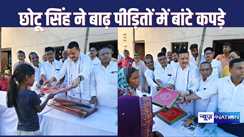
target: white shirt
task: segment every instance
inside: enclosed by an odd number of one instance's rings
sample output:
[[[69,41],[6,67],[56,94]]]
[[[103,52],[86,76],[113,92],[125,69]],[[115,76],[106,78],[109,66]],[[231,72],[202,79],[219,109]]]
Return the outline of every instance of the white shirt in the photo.
[[[133,67],[139,70],[140,78],[140,83],[139,90],[144,91],[147,89],[145,87],[147,86],[146,81],[144,74],[146,70],[146,67],[143,61],[140,60],[137,64],[135,61],[134,61],[132,65],[132,67]]]
[[[96,57],[92,60],[91,60],[93,65],[97,65],[100,64],[100,59],[99,61],[98,57]]]
[[[174,85],[176,90],[184,91],[189,90],[196,91],[199,87],[199,80],[200,80],[199,76],[199,72],[197,67],[194,66],[196,65],[189,65],[184,69],[181,68],[179,64],[178,67],[175,69],[174,69],[172,81],[169,82]]]
[[[95,82],[92,83],[96,84],[92,86],[94,91],[96,91],[98,102],[99,105],[107,107],[115,108],[117,107],[118,89],[118,69],[117,62],[113,61],[110,61],[109,65],[106,68],[101,64],[95,66],[93,72],[96,75],[93,75],[94,77]]]
[[[51,63],[48,61],[47,61],[43,63],[42,64],[40,70],[41,75],[44,75],[46,78],[46,80],[50,80],[52,77],[56,77],[62,66],[62,63],[59,61],[55,60]]]
[[[39,83],[41,76],[41,66],[42,64],[40,62],[38,67],[37,67],[33,65],[32,65],[35,70],[35,81],[38,81]]]
[[[36,91],[36,93],[38,89],[37,86],[38,82],[39,83],[41,76],[40,67],[41,69],[41,64],[40,62],[38,67],[37,67],[32,64],[31,64],[35,71],[35,80],[32,87],[31,88],[32,91]]]
[[[244,81],[238,85],[236,87],[231,80],[230,76],[228,76],[218,80],[213,86],[209,88],[206,93],[198,93],[197,95],[203,99],[209,98],[211,96],[215,94],[217,94],[218,98],[218,102],[217,107],[219,112],[240,112],[240,122],[243,123],[244,123],[244,98],[243,100],[244,94]]]
[[[149,94],[154,95],[157,91],[157,86],[158,86],[155,82],[154,70],[153,72],[152,70],[147,68],[144,74],[147,82],[150,87],[150,91],[151,93]]]
[[[63,78],[64,76],[67,77],[67,84],[71,84],[74,79],[78,78],[78,76],[83,76],[84,78],[84,80],[79,83],[81,84],[77,87],[66,93],[70,96],[81,99],[90,100],[90,96],[95,96],[94,94],[96,93],[91,93],[90,90],[90,76],[92,65],[90,58],[82,53],[80,53],[80,55],[79,59],[75,62],[69,58],[66,60],[65,61],[62,68],[58,74],[56,78],[59,80]]]
[[[154,70],[155,80],[160,80],[161,84],[163,85],[161,86],[165,86],[169,84],[169,82],[172,78],[172,69],[171,65],[168,64],[164,69],[162,66],[158,67]]]
[[[213,70],[212,75],[217,78],[220,78],[222,73],[222,67],[221,62],[215,59],[211,61],[211,65]]]
[[[189,65],[184,69],[181,68],[179,64],[176,70],[173,74],[173,76],[172,81],[169,82],[175,86],[175,90],[182,92],[189,90],[191,90],[195,92],[199,87],[199,72],[196,66],[194,65]],[[190,104],[185,104],[179,105],[187,112],[193,114],[194,112],[193,103],[188,103]]]
[[[200,61],[200,57],[199,55],[195,61],[195,59],[191,54],[190,59],[190,64],[194,64],[194,65],[198,66],[199,59],[201,64],[205,59],[203,54],[202,56],[201,54],[201,59]]]
[[[215,112],[217,108],[217,95],[214,95],[210,97],[205,99],[197,100],[196,99],[195,110],[195,114],[197,117],[198,113],[199,112]],[[201,79],[199,88],[196,93],[198,96],[199,92],[201,94],[203,94],[208,91],[210,87],[214,86],[214,85],[218,79],[219,78],[217,78],[212,75],[210,75],[204,82],[202,78]]]
[[[177,62],[171,61],[169,65],[171,66],[173,72],[176,72],[177,67],[178,69],[179,63]]]

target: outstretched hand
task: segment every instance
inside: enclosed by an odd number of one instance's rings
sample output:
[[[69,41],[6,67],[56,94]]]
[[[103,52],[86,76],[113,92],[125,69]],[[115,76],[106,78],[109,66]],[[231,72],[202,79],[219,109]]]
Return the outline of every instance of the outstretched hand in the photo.
[[[74,79],[71,84],[72,89],[73,88],[77,87],[80,83],[80,78],[79,77],[75,79]]]
[[[51,93],[49,94],[48,94],[47,98],[48,100],[54,98],[54,96],[57,94]]]

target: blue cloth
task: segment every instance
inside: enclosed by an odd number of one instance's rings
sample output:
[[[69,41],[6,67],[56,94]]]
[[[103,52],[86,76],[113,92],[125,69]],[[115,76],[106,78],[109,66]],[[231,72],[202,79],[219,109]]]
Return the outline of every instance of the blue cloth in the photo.
[[[23,90],[25,91],[20,91],[18,92],[17,101],[17,107],[15,107],[16,113],[17,111],[18,122],[17,129],[23,131],[35,131],[39,130],[39,121],[36,109],[35,110],[35,106],[36,106],[40,105],[41,101],[38,95],[33,91],[27,90]]]

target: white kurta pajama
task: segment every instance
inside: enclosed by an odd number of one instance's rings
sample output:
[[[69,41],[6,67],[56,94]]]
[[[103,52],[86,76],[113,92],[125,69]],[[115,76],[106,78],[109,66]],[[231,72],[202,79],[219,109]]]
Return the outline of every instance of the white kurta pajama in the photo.
[[[40,71],[41,75],[45,75],[46,79],[46,80],[50,80],[52,77],[56,77],[57,76],[59,71],[61,70],[62,64],[60,61],[55,60],[51,63],[47,61],[43,63],[42,64],[40,68]]]
[[[195,61],[195,59],[191,54],[190,59],[190,64],[192,64],[198,66],[198,61],[200,64],[201,63],[204,61],[205,61],[205,59],[204,55],[201,55],[201,60],[200,60],[200,56],[199,55]],[[199,60],[201,61],[199,62],[199,61]]]
[[[100,61],[98,57],[95,57],[95,58],[91,60],[93,65],[97,65],[100,64]]]
[[[163,87],[168,85],[171,80],[173,76],[172,73],[173,69],[172,69],[171,65],[168,64],[164,69],[162,66],[156,68],[154,71],[155,80],[161,80],[159,81],[163,83],[161,83],[162,85],[160,86],[164,86]]]
[[[90,100],[91,96],[95,96],[96,94],[91,92],[89,87],[90,85],[90,76],[92,65],[90,58],[82,53],[80,53],[80,55],[79,59],[75,62],[68,58],[64,63],[62,68],[59,73],[57,77],[57,80],[59,80],[63,78],[64,76],[67,77],[67,84],[71,84],[73,80],[74,80],[80,76],[84,77],[84,81],[83,79],[78,86],[78,87],[75,88],[66,93],[68,94],[67,95],[72,97],[81,99]]]
[[[196,66],[194,65],[188,65],[183,71],[179,64],[178,67],[174,70],[177,70],[173,73],[173,77],[171,82],[170,80],[170,84],[173,84],[175,86],[175,90],[182,92],[191,90],[195,92],[199,87],[199,72]],[[194,102],[186,104],[180,104],[180,107],[184,110],[189,113],[194,114]]]
[[[197,95],[203,99],[205,99],[217,94],[218,98],[217,104],[217,108],[218,112],[240,112],[240,123],[244,123],[244,98],[243,100],[244,94],[244,79],[239,85],[235,86],[231,80],[230,76],[229,76],[216,80],[218,81],[209,88],[205,93],[201,92],[200,91]]]
[[[148,85],[149,85],[150,89],[150,95],[155,95],[155,94],[157,91],[157,86],[158,86],[155,81],[154,71],[150,69],[147,68],[144,74]]]
[[[216,78],[220,78],[222,73],[222,66],[220,61],[214,59],[214,60],[211,61],[211,65],[213,70],[212,73],[212,75]]]
[[[195,114],[197,117],[198,113],[199,112],[215,112],[217,108],[217,95],[214,95],[210,97],[205,99],[197,100],[196,99],[195,106]],[[202,78],[201,77],[200,84],[199,88],[196,93],[197,95],[198,93],[202,94],[206,93],[209,89],[210,87],[214,86],[214,85],[218,79],[218,78],[214,77],[216,76],[210,75],[204,82]]]
[[[37,67],[33,65],[31,66],[34,68],[35,72],[35,80],[33,86],[32,85],[31,90],[36,91],[38,90],[37,85],[38,85],[41,78],[41,64],[40,62],[38,67]]]
[[[172,70],[172,72],[176,72],[176,70],[179,66],[179,63],[177,62],[171,61],[170,64],[167,64],[171,66]]]
[[[92,79],[96,82],[92,82],[94,85],[90,88],[93,88],[94,91],[92,92],[96,91],[98,101],[98,105],[112,108],[116,108],[117,107],[118,89],[118,69],[117,62],[113,61],[110,61],[109,65],[106,67],[105,67],[101,64],[94,66],[93,72],[94,74],[94,78]]]

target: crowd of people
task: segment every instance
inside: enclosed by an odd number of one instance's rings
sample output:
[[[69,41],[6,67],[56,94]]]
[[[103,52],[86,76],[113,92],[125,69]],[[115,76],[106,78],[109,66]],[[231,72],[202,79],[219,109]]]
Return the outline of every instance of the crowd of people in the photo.
[[[125,136],[137,136],[143,137],[150,134],[151,135],[146,137],[161,136],[158,134],[153,134],[156,132],[152,132],[152,125],[153,113],[151,107],[144,108],[147,106],[152,106],[152,101],[148,101],[153,96],[162,88],[169,88],[178,92],[180,96],[177,101],[177,106],[181,108],[189,114],[197,116],[198,112],[240,112],[240,124],[227,124],[217,125],[226,131],[235,135],[243,136],[242,131],[244,128],[244,104],[243,100],[244,90],[244,59],[240,58],[239,52],[231,49],[231,43],[223,43],[223,54],[215,55],[215,50],[211,47],[206,47],[203,52],[203,56],[199,54],[199,49],[197,44],[191,44],[189,53],[187,49],[182,49],[178,51],[167,51],[164,46],[157,55],[155,60],[151,54],[147,54],[143,59],[136,53],[134,54],[134,58],[130,57],[128,50],[124,50],[124,57],[118,61],[119,72],[118,73],[118,80],[119,102],[118,106],[119,116],[119,134],[123,134]],[[135,114],[128,111],[130,110],[139,114]],[[137,122],[137,124],[132,124],[133,122]],[[127,121],[130,124],[126,124]]]
[[[18,62],[14,66],[12,75],[9,82],[9,88],[7,94],[8,99],[7,103],[9,107],[14,107],[18,117],[18,127],[17,125],[18,135],[37,135],[39,128],[39,122],[37,113],[43,110],[49,100],[57,94],[49,93],[46,99],[42,104],[37,90],[42,86],[48,85],[49,86],[58,87],[62,84],[62,90],[66,92],[66,96],[89,101],[92,104],[115,109],[117,108],[117,73],[118,69],[117,62],[112,59],[112,49],[106,45],[99,50],[93,47],[89,48],[89,55],[83,54],[80,50],[79,44],[75,41],[71,41],[67,46],[67,50],[63,51],[63,58],[59,60],[55,60],[55,49],[52,47],[46,47],[44,55],[41,62],[39,56],[36,52],[30,52],[28,57],[30,62],[26,62],[26,56],[24,51],[20,50],[17,53]]]
[[[112,57],[113,52],[110,46],[105,46],[98,50],[94,47],[90,47],[88,55],[81,53],[79,45],[76,41],[71,41],[63,52],[60,60],[55,60],[55,49],[47,46],[41,62],[38,53],[33,51],[28,54],[29,62],[26,61],[26,56],[24,51],[20,50],[17,53],[18,62],[13,65],[13,73],[9,79],[7,96],[8,98],[7,103],[9,107],[14,107],[18,117],[18,135],[34,135],[38,134],[39,126],[39,122],[37,113],[43,110],[47,103],[55,94],[49,94],[44,102],[41,103],[38,91],[42,85],[46,85],[53,86],[62,85],[66,92],[65,96],[86,100],[95,105],[113,108],[118,108],[118,135],[122,137],[161,137],[163,133],[152,131],[153,119],[156,113],[152,113],[152,102],[151,97],[155,95],[161,88],[169,88],[179,93],[180,96],[177,101],[177,106],[181,108],[189,114],[196,115],[200,112],[240,112],[240,124],[224,124],[218,126],[226,131],[239,136],[241,135],[241,130],[244,129],[244,105],[242,97],[244,96],[244,59],[240,58],[239,52],[231,49],[231,44],[226,42],[223,46],[223,54],[215,56],[215,50],[211,47],[206,47],[203,52],[203,55],[199,54],[199,49],[197,44],[192,44],[189,49],[182,49],[178,51],[168,51],[164,46],[156,57],[150,54],[146,54],[142,59],[139,53],[135,53],[132,59],[128,50],[124,50],[124,56],[119,56],[117,60]]]

